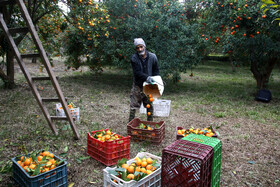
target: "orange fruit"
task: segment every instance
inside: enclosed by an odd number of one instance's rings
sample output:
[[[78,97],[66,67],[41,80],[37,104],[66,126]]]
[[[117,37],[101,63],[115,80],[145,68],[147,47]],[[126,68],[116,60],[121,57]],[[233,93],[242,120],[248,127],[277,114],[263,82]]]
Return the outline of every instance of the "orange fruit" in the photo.
[[[49,156],[50,157],[54,158],[54,154],[50,153]]]
[[[38,161],[41,161],[43,157],[44,156],[39,155],[37,158]]]
[[[148,130],[154,130],[152,128],[148,126],[147,129]]]
[[[141,163],[142,168],[143,167],[146,167],[147,166],[147,162],[145,161]]]
[[[25,166],[23,167],[26,172],[27,172],[27,170],[28,166]]]
[[[150,108],[150,104],[148,104],[147,103],[146,108]]]
[[[48,151],[44,151],[42,154],[42,156],[49,156],[50,153]]]
[[[154,167],[153,166],[149,164],[149,165],[146,166],[146,170],[150,170]]]
[[[54,169],[55,167],[55,165],[51,165],[50,170]]]
[[[151,98],[152,98],[152,94],[149,94],[148,97]]]
[[[21,156],[20,162],[21,161],[23,161],[27,158],[25,156]]]
[[[50,167],[52,164],[53,163],[49,161],[46,163],[46,167]]]
[[[105,135],[105,140],[109,140],[111,137],[110,135]]]
[[[28,167],[31,169],[35,169],[36,165],[34,164],[32,164]]]
[[[148,175],[152,173],[152,171],[151,170],[147,170],[146,172]]]
[[[134,179],[134,174],[129,174],[128,173],[127,178],[131,180]]]
[[[129,165],[128,164],[124,164],[123,163],[122,168],[128,169],[129,167]]]
[[[146,169],[145,168],[141,168],[141,172],[146,173]]]
[[[151,158],[147,158],[147,162],[148,164],[152,164],[153,160]]]
[[[49,168],[44,168],[43,172],[45,172],[49,171]]]
[[[140,168],[139,166],[135,168],[135,171],[140,172],[141,172],[141,166]]]
[[[137,160],[136,161],[137,166],[141,166],[142,163],[141,159],[137,158],[139,159]]]
[[[127,170],[128,170],[129,173],[134,173],[134,167],[133,166],[129,166]]]
[[[51,159],[48,161],[52,163],[52,165],[54,165],[56,161],[54,160],[56,159]]]
[[[31,164],[31,160],[32,159],[29,158],[25,159],[24,164],[25,166],[29,166]]]
[[[106,135],[111,135],[112,134],[110,130],[107,130],[106,133]]]
[[[149,99],[151,103],[152,102],[155,100],[152,98]]]
[[[148,112],[147,115],[150,116],[151,114],[151,112]]]

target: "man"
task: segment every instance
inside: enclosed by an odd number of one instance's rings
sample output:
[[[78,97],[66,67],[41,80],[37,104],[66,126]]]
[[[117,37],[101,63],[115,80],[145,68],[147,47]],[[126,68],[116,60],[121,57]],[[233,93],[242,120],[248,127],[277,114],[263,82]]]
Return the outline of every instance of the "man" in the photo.
[[[136,109],[140,108],[142,101],[145,108],[147,106],[148,100],[147,96],[143,93],[143,84],[145,81],[149,83],[153,83],[153,79],[150,77],[153,76],[159,75],[159,70],[157,56],[153,53],[150,52],[146,50],[146,46],[144,40],[141,38],[135,38],[134,41],[134,48],[136,49],[136,53],[132,55],[131,59],[131,63],[133,71],[133,83],[130,96],[130,110],[129,121],[130,121],[135,118]],[[147,108],[147,114],[148,114],[149,111],[151,115],[147,115],[147,121],[153,121],[153,107],[151,104],[150,108]]]

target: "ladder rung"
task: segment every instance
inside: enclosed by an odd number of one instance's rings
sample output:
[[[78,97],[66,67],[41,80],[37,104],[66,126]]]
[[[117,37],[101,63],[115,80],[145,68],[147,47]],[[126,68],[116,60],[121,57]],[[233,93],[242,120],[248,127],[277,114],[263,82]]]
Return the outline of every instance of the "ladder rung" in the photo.
[[[15,0],[0,0],[0,6],[4,6],[14,4],[16,3]]]
[[[21,57],[24,58],[35,58],[36,56],[36,58],[41,56],[39,55],[41,54],[22,54]]]
[[[28,28],[26,27],[22,27],[24,28],[11,28],[9,29],[10,33],[14,34],[15,33],[25,33],[29,32]]]
[[[42,98],[42,101],[45,102],[60,102],[59,98]]]
[[[32,77],[32,79],[33,81],[38,80],[51,80],[50,77],[46,76],[48,77]],[[56,76],[57,81],[58,79],[60,78]]]
[[[68,120],[66,116],[50,116],[51,118],[51,120],[66,120],[67,121]],[[77,119],[73,117],[74,122],[75,120]]]
[[[60,102],[60,99],[58,98],[42,98],[42,101],[45,102]],[[66,101],[69,99],[65,97],[65,101]]]

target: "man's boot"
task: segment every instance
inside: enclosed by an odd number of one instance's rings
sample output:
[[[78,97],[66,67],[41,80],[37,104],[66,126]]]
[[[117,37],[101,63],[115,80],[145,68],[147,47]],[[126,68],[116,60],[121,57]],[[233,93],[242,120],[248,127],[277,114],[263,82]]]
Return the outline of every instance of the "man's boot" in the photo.
[[[129,122],[135,118],[136,109],[130,109]]]
[[[150,108],[147,108],[147,121],[153,121],[153,106],[151,105]],[[151,115],[148,115],[148,113]],[[150,113],[149,113],[150,112]]]

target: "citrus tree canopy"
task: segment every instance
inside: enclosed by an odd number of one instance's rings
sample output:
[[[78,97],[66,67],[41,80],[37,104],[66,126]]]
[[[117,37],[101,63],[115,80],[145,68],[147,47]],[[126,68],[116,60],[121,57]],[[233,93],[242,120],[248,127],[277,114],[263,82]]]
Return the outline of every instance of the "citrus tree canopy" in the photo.
[[[76,60],[71,61],[73,67],[78,67],[82,64],[88,64],[93,70],[104,65],[112,65],[124,68],[130,68],[130,57],[135,51],[133,48],[133,39],[141,37],[145,40],[148,50],[155,53],[158,57],[162,76],[169,77],[176,81],[180,80],[180,72],[184,72],[189,68],[199,63],[202,58],[201,53],[202,49],[200,43],[204,42],[197,34],[199,26],[195,21],[198,15],[194,11],[190,11],[192,7],[187,8],[177,1],[161,1],[149,0],[145,1],[131,0],[110,0],[87,7],[81,5],[83,1],[72,8],[71,13],[77,17],[75,23],[67,36],[70,42],[66,45],[69,57]],[[86,59],[82,63],[82,59]]]
[[[264,88],[267,84],[272,71],[276,63],[279,63],[280,53],[280,30],[278,25],[279,24],[273,21],[278,17],[271,10],[267,10],[264,15],[260,8],[263,3],[257,0],[248,1],[230,1],[232,0],[218,1],[207,1],[205,5],[205,10],[202,21],[205,26],[203,33],[203,36],[208,39],[208,46],[222,47],[224,53],[228,53],[236,62],[248,64],[253,75],[256,80],[258,88]]]

